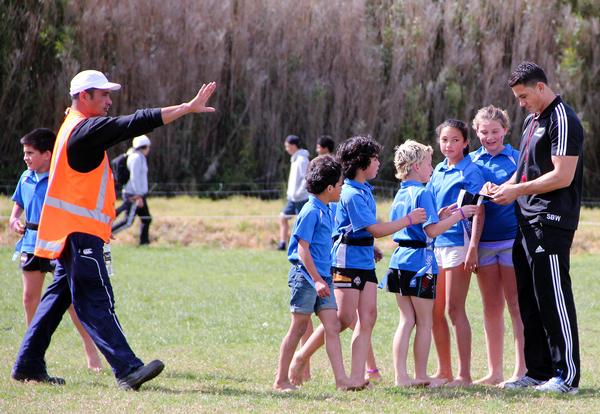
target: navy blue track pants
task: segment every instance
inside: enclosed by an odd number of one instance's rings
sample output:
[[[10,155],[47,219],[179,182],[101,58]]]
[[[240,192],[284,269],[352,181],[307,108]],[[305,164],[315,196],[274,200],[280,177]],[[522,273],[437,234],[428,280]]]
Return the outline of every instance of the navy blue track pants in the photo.
[[[73,233],[67,239],[65,247],[58,261],[53,280],[43,295],[34,317],[24,336],[13,370],[20,373],[31,375],[46,373],[44,356],[54,332],[62,319],[64,313],[72,303],[80,320],[98,348],[110,364],[117,379],[123,378],[144,364],[138,359],[128,344],[116,315],[114,307],[114,296],[103,258],[103,241],[98,237],[81,233]]]

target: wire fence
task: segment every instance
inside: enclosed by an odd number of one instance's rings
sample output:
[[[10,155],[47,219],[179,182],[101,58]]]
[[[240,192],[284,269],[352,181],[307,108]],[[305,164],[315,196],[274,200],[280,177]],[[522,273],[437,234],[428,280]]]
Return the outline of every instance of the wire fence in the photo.
[[[234,196],[243,196],[269,200],[285,198],[285,187],[287,183],[283,182],[234,182],[228,183],[222,182],[200,183],[154,182],[149,184],[149,195],[153,197],[171,197],[184,195],[203,198],[222,199]],[[374,187],[374,195],[379,198],[388,199],[393,199],[398,189],[398,182],[386,180],[374,180],[370,182]],[[584,197],[582,201],[582,206],[592,208],[596,208],[600,207],[600,197]],[[14,191],[16,183],[0,182],[0,194],[11,196]]]

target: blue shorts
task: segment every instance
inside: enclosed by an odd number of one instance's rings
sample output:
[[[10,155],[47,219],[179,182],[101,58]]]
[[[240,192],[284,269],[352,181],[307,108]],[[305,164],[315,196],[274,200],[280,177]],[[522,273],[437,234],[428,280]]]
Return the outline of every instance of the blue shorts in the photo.
[[[281,214],[285,217],[290,217],[299,214],[300,211],[304,205],[308,200],[309,199],[305,200],[296,202],[288,199],[286,204],[283,209]]]
[[[497,264],[508,267],[513,267],[512,252],[514,240],[507,240],[488,242],[480,242],[478,247],[479,265],[480,267]]]
[[[337,310],[337,306],[334,294],[334,286],[331,278],[324,278],[328,285],[331,293],[329,297],[319,297],[315,289],[306,279],[304,271],[297,265],[292,265],[289,272],[288,279],[288,284],[291,290],[290,313],[308,314],[317,313],[321,310],[326,309],[330,309]]]

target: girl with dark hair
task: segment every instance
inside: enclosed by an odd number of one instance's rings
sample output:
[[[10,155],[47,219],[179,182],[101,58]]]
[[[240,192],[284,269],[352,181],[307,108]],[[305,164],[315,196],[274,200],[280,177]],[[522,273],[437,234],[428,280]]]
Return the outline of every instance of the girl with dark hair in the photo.
[[[470,282],[471,273],[477,270],[478,259],[477,250],[484,219],[483,207],[480,207],[472,222],[473,232],[469,234],[471,223],[465,218],[435,239],[435,254],[439,268],[436,297],[434,301],[433,316],[433,336],[438,356],[438,370],[435,377],[446,382],[448,386],[470,386],[472,382],[470,370],[471,350],[471,329],[466,313],[465,304]],[[436,166],[427,188],[433,193],[437,208],[441,209],[456,204],[462,189],[473,194],[478,194],[485,181],[479,169],[467,155],[469,151],[468,136],[468,126],[463,122],[454,118],[445,121],[436,128],[440,151],[446,158]],[[450,339],[449,327],[445,315],[446,309],[455,332],[459,359],[459,369],[457,377],[453,377],[451,362]]]

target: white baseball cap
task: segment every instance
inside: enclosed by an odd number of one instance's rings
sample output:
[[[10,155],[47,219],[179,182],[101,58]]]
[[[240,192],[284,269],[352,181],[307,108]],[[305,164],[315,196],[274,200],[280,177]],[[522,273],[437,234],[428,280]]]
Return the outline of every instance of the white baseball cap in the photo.
[[[134,149],[138,149],[138,148],[151,145],[151,142],[149,138],[145,135],[140,135],[142,136],[135,137],[133,140],[132,145]]]
[[[105,75],[101,72],[94,70],[87,70],[80,72],[71,80],[70,87],[70,95],[72,96],[85,90],[92,88],[107,90],[118,90],[121,88],[121,84],[109,82]]]

